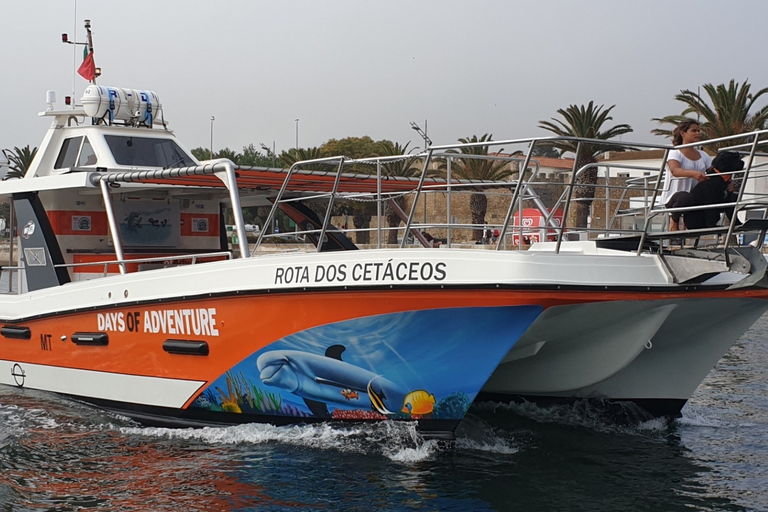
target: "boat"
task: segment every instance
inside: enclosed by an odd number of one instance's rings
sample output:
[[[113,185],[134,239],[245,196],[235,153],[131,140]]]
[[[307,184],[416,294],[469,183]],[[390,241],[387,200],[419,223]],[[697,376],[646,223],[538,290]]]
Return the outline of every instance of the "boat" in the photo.
[[[637,177],[605,182],[604,225],[572,229],[567,221],[579,175],[607,163],[592,163],[546,178],[533,154],[537,147],[566,139],[550,137],[432,146],[418,154],[360,159],[339,156],[299,162],[287,169],[239,166],[228,160],[198,161],[169,130],[158,95],[151,91],[98,85],[92,81],[79,103],[57,108],[51,100],[40,115],[52,122],[25,177],[0,182],[0,200],[11,202],[18,246],[16,261],[2,270],[11,285],[0,297],[0,383],[55,393],[114,411],[150,425],[193,427],[260,422],[275,423],[414,421],[424,436],[449,439],[474,401],[601,399],[635,403],[651,416],[675,416],[721,356],[768,308],[768,283],[762,247],[767,225],[768,192],[757,148],[768,132],[756,132],[734,139],[732,150],[743,152],[747,165],[739,175],[742,184],[730,223],[714,228],[669,233],[662,224],[670,210],[656,204],[670,146],[576,139],[576,143],[662,149],[665,155],[657,168],[636,167]],[[456,179],[451,168],[471,159],[507,165],[518,170],[509,180]],[[493,226],[457,220],[455,205],[479,195],[502,207]],[[343,229],[333,223],[340,206],[373,212],[370,226]],[[243,210],[256,206],[267,212],[260,229],[248,230]],[[415,177],[398,176],[392,169],[404,164],[420,169]],[[540,226],[527,222],[523,209],[539,211]],[[500,147],[526,147],[526,156],[502,152]],[[388,228],[386,219],[393,211],[403,222]],[[428,219],[424,204],[440,210]],[[280,219],[294,231],[274,229]]]
[[[279,191],[322,191],[332,184],[339,190],[375,187],[376,178],[275,169],[236,168],[230,161],[200,163],[146,112],[160,113],[162,107],[153,92],[89,85],[81,106],[42,112],[53,121],[35,160],[24,179],[3,181],[2,196],[12,201],[19,238],[18,265],[11,269],[18,290],[0,297],[3,384],[55,392],[119,412],[149,424],[195,426],[249,422],[291,423],[319,421],[416,420],[424,433],[438,437],[450,435],[494,368],[540,311],[539,305],[484,307],[463,290],[435,293],[453,272],[440,254],[324,250],[356,247],[341,232],[322,234],[321,251],[252,257],[240,205],[240,195],[265,202]],[[231,257],[221,202],[230,203],[239,242],[240,259]],[[321,222],[312,210],[298,202],[285,209],[298,223]],[[394,182],[395,190],[409,190],[419,182]],[[477,331],[488,339],[476,344]],[[296,184],[284,186],[289,175]]]

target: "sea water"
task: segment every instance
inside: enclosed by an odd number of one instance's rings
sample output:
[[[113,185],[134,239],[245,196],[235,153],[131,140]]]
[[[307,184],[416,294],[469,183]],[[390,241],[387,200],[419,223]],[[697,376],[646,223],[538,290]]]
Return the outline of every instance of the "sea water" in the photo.
[[[0,387],[0,510],[108,510],[217,511],[418,510],[441,511],[493,510],[632,511],[727,511],[768,509],[768,315],[759,320],[722,359],[683,410],[683,417],[670,423],[658,419],[639,424],[618,424],[587,403],[541,409],[532,405],[475,405],[459,428],[457,441],[450,446],[422,439],[412,425],[384,423],[374,425],[342,427],[326,425],[276,427],[260,425],[196,429],[145,428],[125,418],[50,394],[7,387]]]

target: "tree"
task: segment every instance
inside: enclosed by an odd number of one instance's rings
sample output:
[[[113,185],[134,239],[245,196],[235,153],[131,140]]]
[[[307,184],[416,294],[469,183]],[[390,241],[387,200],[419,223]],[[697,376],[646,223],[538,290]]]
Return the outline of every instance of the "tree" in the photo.
[[[513,174],[514,170],[509,166],[509,162],[504,160],[497,160],[485,158],[489,155],[487,146],[459,147],[459,154],[476,156],[481,158],[457,158],[453,160],[451,169],[452,177],[475,180],[504,180]],[[472,224],[480,226],[485,225],[485,217],[487,210],[487,198],[483,192],[475,192],[470,197],[470,210],[472,218]],[[485,134],[479,138],[475,135],[471,137],[457,139],[464,144],[483,142],[490,142],[493,134]],[[483,227],[473,229],[473,240],[481,240]],[[504,149],[498,149],[499,154]],[[451,149],[450,153],[457,153]]]
[[[368,135],[361,137],[348,137],[341,139],[330,139],[321,145],[321,149],[326,155],[337,156],[342,155],[346,157],[356,159],[377,156],[382,144],[387,144],[392,145],[393,143],[387,140],[375,141]]]
[[[533,150],[531,152],[532,157],[560,158],[560,154],[557,149],[545,142],[540,142],[535,145]]]
[[[231,160],[235,165],[239,164],[241,159],[242,155],[227,147],[225,147],[214,154],[214,159],[222,158]]]
[[[286,167],[290,167],[296,163],[301,161],[325,158],[327,156],[319,147],[314,147],[310,148],[293,148],[287,151],[283,151],[279,158]],[[334,165],[323,163],[312,164],[304,165],[300,168],[307,170],[317,170],[324,171],[335,170]]]
[[[604,110],[604,105],[596,106],[591,100],[587,106],[570,105],[567,109],[558,109],[557,113],[564,119],[551,118],[551,121],[540,121],[539,127],[549,131],[559,136],[564,136],[608,140],[620,135],[632,132],[632,128],[626,124],[620,124],[601,131],[605,123],[613,119],[609,114],[615,105]],[[597,167],[591,167],[576,176],[576,185],[573,191],[573,201],[569,209],[568,225],[575,227],[587,227],[587,220],[595,193],[595,188],[597,181]],[[582,169],[585,165],[596,163],[599,156],[608,151],[622,151],[626,149],[619,146],[602,145],[598,143],[583,143],[577,155],[577,141],[559,141],[550,144],[564,153],[569,152],[576,154],[576,170]]]
[[[728,85],[722,84],[717,85],[707,84],[702,86],[708,97],[711,105],[698,93],[688,90],[683,90],[674,98],[687,106],[681,114],[651,119],[660,123],[673,125],[671,129],[653,129],[652,134],[670,137],[675,126],[682,120],[695,114],[701,121],[702,140],[724,137],[764,129],[768,123],[768,105],[750,114],[758,99],[764,94],[768,93],[768,88],[763,88],[754,94],[750,93],[751,85],[745,80],[743,84],[738,84],[732,79]],[[705,146],[706,150],[713,155],[717,153],[718,148],[738,144],[736,140]]]
[[[210,150],[202,147],[198,147],[191,150],[192,155],[199,161],[211,160],[211,154]]]
[[[230,159],[234,164],[248,165],[252,164],[244,164],[240,161],[243,155],[227,147],[224,148],[213,154],[212,158],[210,149],[198,147],[191,150],[192,155],[199,161],[204,161],[222,158]],[[248,147],[244,147],[245,150]]]
[[[410,156],[405,156],[401,159],[382,162],[382,176],[389,176],[414,177],[421,175],[421,168],[417,165],[419,158]],[[406,155],[410,142],[402,146],[398,143],[392,143],[388,141],[380,141],[378,144],[378,156],[389,156]],[[385,204],[385,217],[390,228],[395,228],[400,225],[401,219],[396,210],[388,200]],[[390,229],[387,235],[387,244],[397,244],[397,229]],[[399,195],[393,198],[393,200],[401,210],[405,210],[405,196]]]
[[[282,163],[277,155],[268,147],[263,144],[260,145],[264,151],[263,154],[255,148],[254,144],[249,144],[248,146],[244,146],[242,155],[238,164],[243,165],[259,167],[276,167]]]
[[[37,152],[38,148],[30,149],[29,145],[22,148],[14,147],[12,150],[3,148],[2,153],[8,161],[10,170],[7,174],[4,179],[23,178],[30,166]]]

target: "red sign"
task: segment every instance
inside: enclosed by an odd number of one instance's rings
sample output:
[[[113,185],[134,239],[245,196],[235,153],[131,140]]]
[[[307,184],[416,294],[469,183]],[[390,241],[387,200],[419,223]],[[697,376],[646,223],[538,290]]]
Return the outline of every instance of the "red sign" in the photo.
[[[509,230],[513,235],[513,244],[519,244],[519,237],[522,227],[523,243],[528,245],[534,242],[539,242],[542,234],[542,231],[546,229],[547,239],[551,241],[555,240],[556,228],[562,224],[563,212],[561,209],[556,210],[552,216],[550,223],[546,221],[546,214],[535,208],[526,208],[521,211],[516,212],[513,219],[513,223]]]

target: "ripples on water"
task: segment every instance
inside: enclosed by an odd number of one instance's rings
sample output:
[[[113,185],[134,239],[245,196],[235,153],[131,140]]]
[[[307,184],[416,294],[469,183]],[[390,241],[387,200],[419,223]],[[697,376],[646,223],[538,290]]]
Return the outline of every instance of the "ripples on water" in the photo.
[[[0,510],[174,510],[197,511],[230,510],[459,510],[616,510],[768,510],[768,449],[765,442],[768,423],[768,318],[762,318],[723,359],[684,410],[684,417],[669,424],[659,420],[629,426],[616,424],[587,404],[542,409],[529,404],[515,406],[483,405],[474,407],[459,429],[457,442],[449,449],[435,441],[424,441],[410,424],[343,427],[325,425],[288,427],[257,425],[192,430],[143,428],[132,421],[47,394],[0,387]]]

